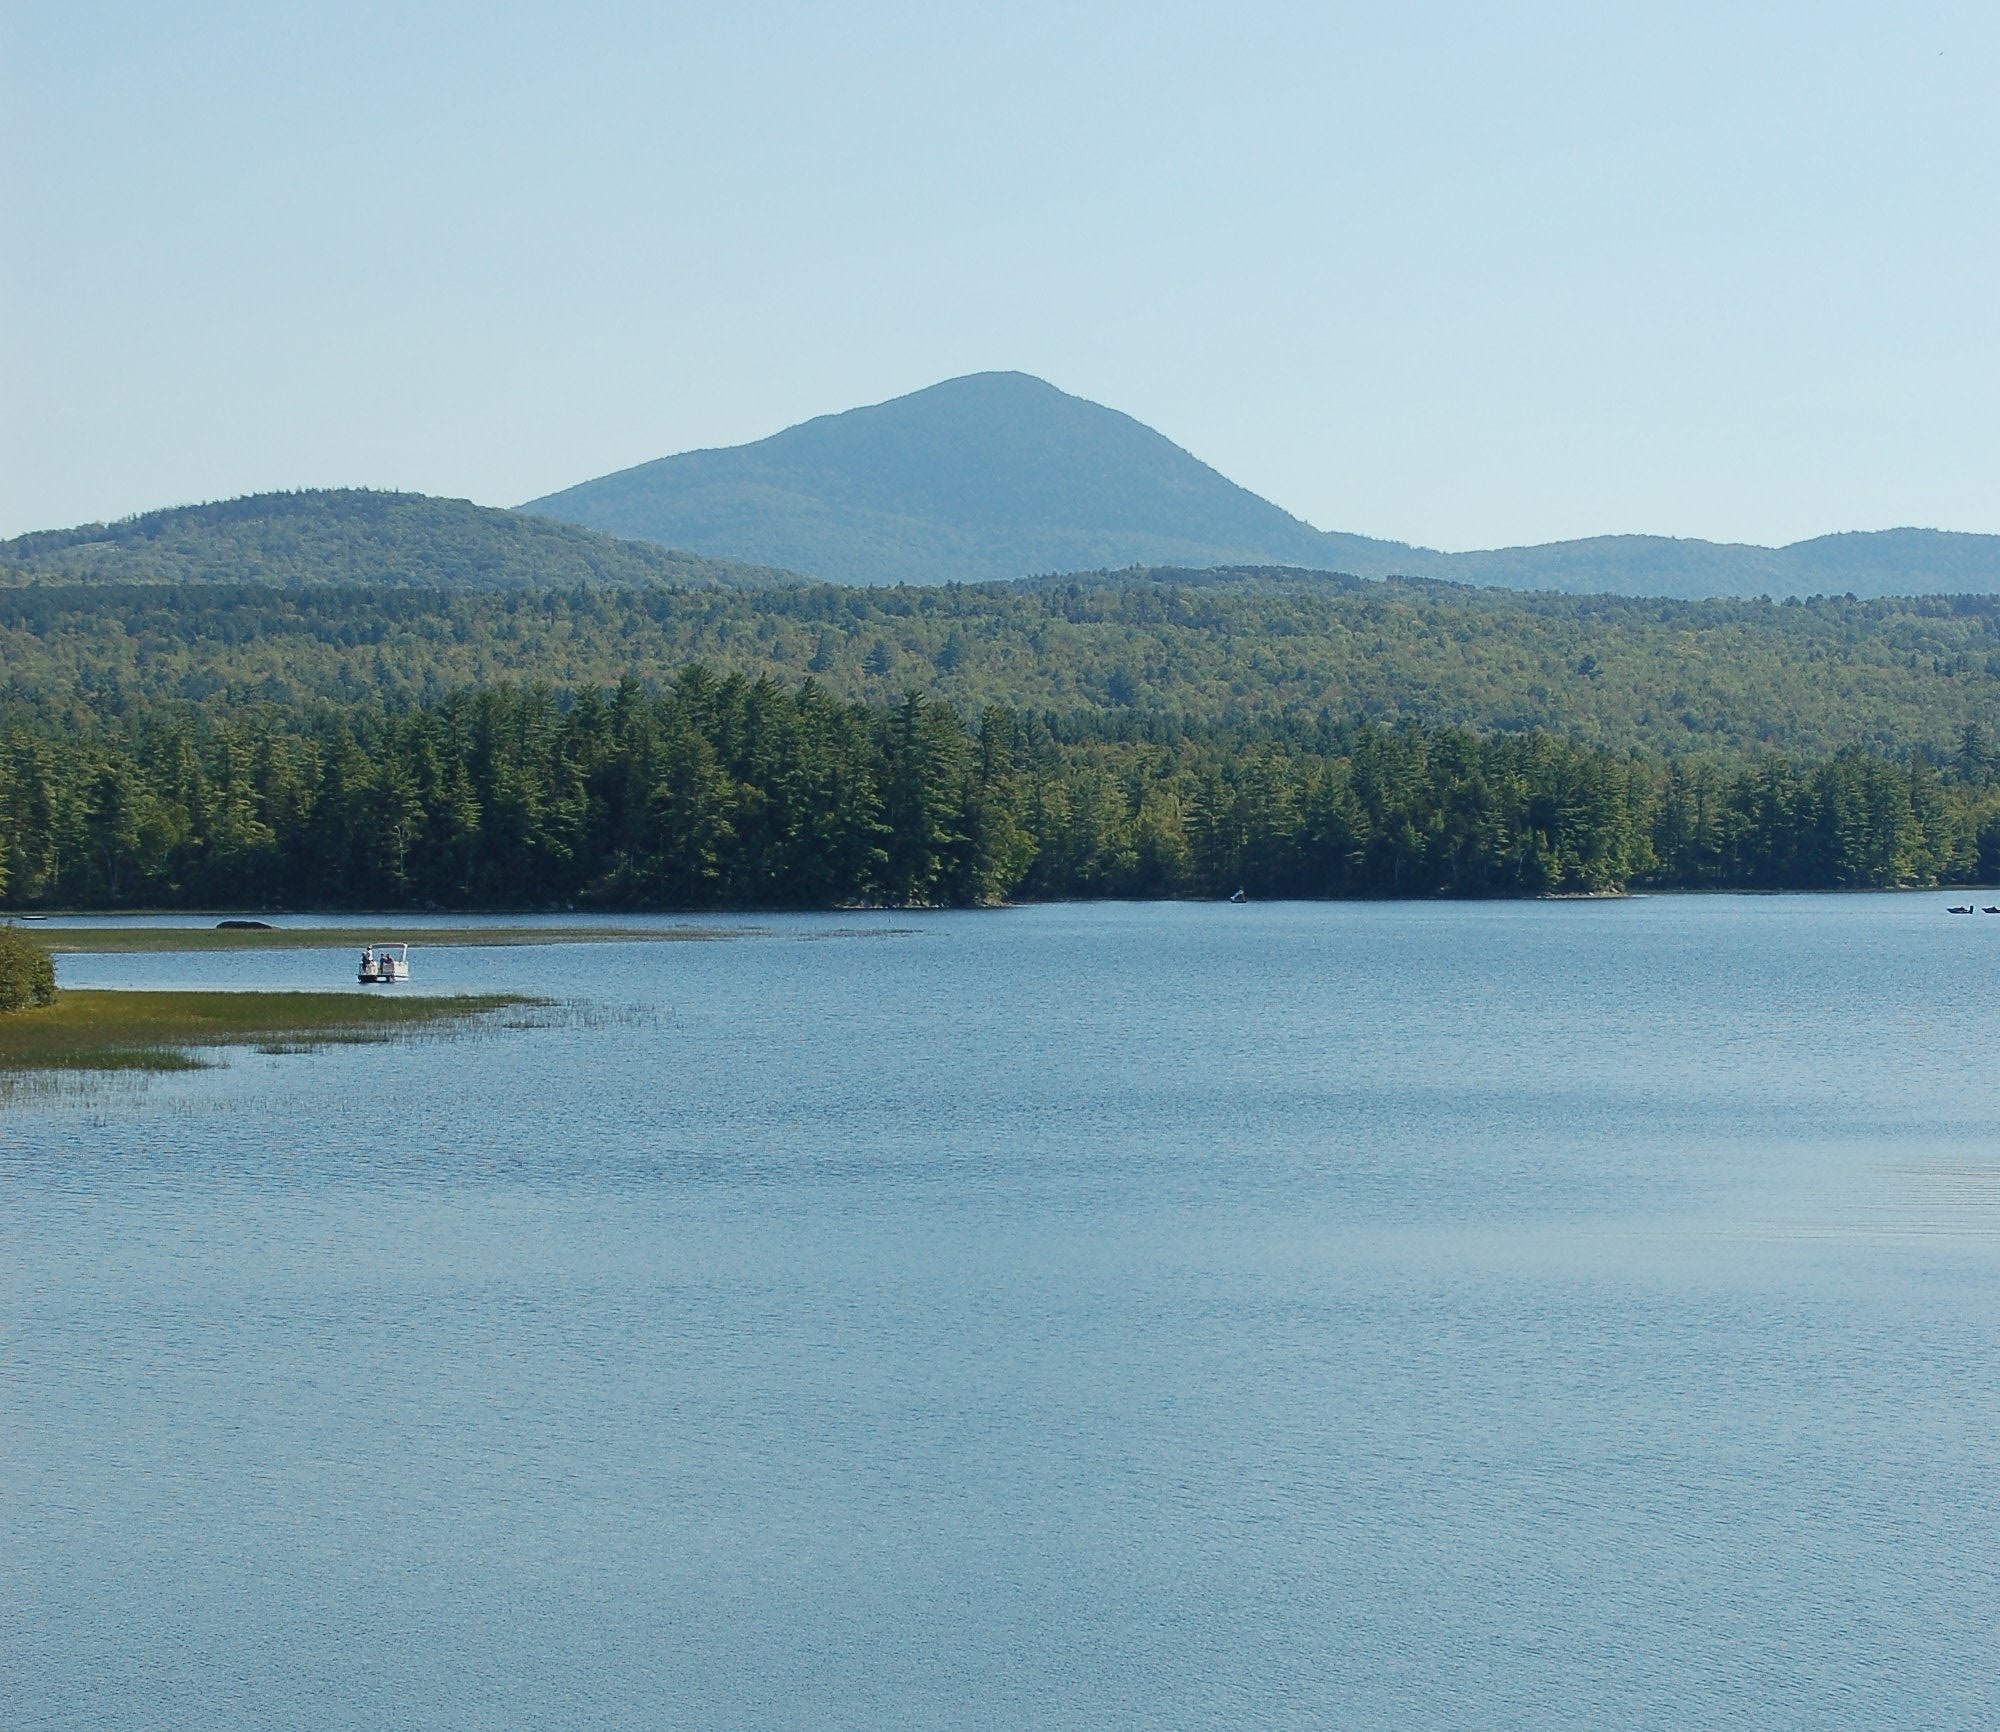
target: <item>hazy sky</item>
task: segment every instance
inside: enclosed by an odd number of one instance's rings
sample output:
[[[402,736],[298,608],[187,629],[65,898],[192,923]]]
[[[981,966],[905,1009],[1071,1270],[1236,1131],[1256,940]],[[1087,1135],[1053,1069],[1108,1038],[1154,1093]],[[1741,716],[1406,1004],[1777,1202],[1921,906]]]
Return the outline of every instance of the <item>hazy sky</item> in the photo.
[[[2000,531],[2000,5],[1569,5],[886,6],[154,3],[0,0],[0,534],[280,486],[399,485],[504,504],[677,449],[729,443],[975,369],[1020,368],[1130,413],[1317,525],[1461,548],[1627,529],[1765,541],[1901,523]]]

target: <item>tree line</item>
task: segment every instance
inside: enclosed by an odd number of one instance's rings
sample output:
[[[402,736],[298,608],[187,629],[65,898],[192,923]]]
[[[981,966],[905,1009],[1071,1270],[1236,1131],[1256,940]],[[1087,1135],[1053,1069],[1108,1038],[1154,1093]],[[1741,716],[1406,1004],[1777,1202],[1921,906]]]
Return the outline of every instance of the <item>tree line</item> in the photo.
[[[1644,887],[1830,888],[1981,882],[2000,878],[2000,787],[1989,742],[1975,726],[1945,764],[1847,751],[1816,761],[1715,762],[1612,752],[1541,732],[1501,733],[1295,718],[1197,728],[1111,715],[1059,723],[992,705],[972,718],[918,692],[875,705],[693,665],[657,694],[632,681],[563,696],[545,688],[484,687],[395,714],[308,707],[229,716],[159,704],[83,730],[17,722],[0,732],[0,898],[9,907],[682,909],[976,905],[1012,898],[1222,896],[1510,896]]]

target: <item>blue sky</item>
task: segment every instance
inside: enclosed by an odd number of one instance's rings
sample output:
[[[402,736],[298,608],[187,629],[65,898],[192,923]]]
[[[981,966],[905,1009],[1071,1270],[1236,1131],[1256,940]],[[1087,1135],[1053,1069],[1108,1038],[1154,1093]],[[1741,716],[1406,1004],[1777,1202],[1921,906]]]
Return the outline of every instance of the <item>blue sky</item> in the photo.
[[[0,0],[0,534],[279,486],[394,485],[506,504],[669,451],[753,439],[791,422],[983,368],[1016,367],[1132,413],[1317,525],[1459,548],[1628,530],[1768,541],[1900,523],[2000,531],[2000,8],[1990,5],[1039,6],[113,4]]]

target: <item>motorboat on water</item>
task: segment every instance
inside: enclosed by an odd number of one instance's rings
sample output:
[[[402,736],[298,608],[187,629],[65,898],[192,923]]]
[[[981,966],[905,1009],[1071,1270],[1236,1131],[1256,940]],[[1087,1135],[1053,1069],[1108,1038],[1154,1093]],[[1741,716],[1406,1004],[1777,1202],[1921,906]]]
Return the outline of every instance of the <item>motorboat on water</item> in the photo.
[[[405,981],[409,978],[408,943],[382,943],[364,947],[359,964],[358,979],[361,984],[384,984]]]

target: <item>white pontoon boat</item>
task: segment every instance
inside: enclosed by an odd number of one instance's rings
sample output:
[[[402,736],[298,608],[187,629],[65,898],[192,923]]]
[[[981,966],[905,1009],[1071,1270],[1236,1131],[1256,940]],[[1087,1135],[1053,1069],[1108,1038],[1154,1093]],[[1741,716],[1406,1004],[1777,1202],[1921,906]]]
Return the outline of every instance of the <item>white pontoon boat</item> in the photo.
[[[357,977],[362,984],[380,984],[405,981],[409,978],[408,943],[393,944],[383,943],[363,948]]]

